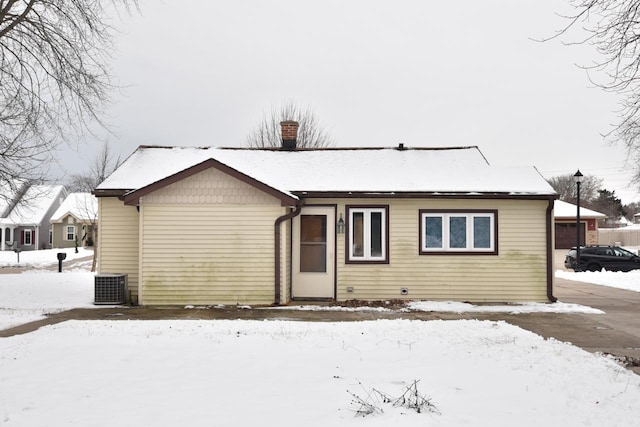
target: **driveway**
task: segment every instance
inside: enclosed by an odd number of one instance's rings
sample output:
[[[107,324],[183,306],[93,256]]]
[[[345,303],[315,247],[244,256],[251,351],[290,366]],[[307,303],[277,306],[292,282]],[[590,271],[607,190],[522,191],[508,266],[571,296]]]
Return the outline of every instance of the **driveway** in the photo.
[[[552,337],[558,340],[569,342],[591,352],[601,352],[627,359],[633,371],[640,374],[640,366],[637,366],[640,361],[640,293],[630,291],[555,278],[554,295],[562,302],[579,304],[603,310],[606,314],[567,314],[549,315],[541,314],[505,316],[504,320],[548,338]]]

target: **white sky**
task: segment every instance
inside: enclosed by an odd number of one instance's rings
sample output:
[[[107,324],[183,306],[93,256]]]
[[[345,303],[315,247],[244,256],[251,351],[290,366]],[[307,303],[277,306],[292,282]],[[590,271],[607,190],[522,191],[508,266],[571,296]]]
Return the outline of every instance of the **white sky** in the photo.
[[[115,80],[124,89],[115,95],[108,119],[117,135],[109,137],[113,147],[125,157],[141,144],[242,146],[247,135],[270,107],[290,100],[311,108],[335,139],[337,146],[394,146],[401,142],[408,146],[478,145],[493,165],[535,165],[545,177],[577,171],[603,178],[605,187],[615,192],[625,203],[640,200],[640,193],[626,185],[632,172],[624,168],[625,148],[607,145],[602,135],[616,122],[617,97],[592,86],[585,72],[575,64],[587,65],[599,58],[593,47],[564,45],[558,40],[542,43],[531,40],[553,35],[566,22],[556,14],[569,11],[565,3],[551,0],[427,2],[417,1],[324,1],[311,4],[290,0],[221,2],[140,0],[142,14],[115,21],[122,32],[112,66]],[[61,165],[70,173],[80,172],[76,158],[91,160],[99,143],[89,141],[71,156],[65,151],[60,152]],[[578,40],[580,34],[574,33],[564,41]]]

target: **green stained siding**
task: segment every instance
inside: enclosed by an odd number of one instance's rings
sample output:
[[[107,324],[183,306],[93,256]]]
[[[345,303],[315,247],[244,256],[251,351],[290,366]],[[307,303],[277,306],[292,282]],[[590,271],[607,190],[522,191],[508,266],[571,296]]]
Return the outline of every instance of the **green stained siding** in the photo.
[[[546,212],[548,200],[528,200],[404,199],[377,199],[352,199],[330,200],[338,203],[338,215],[344,212],[345,206],[389,204],[389,243],[390,247],[389,264],[345,264],[346,235],[338,235],[337,248],[338,300],[356,299],[379,300],[398,298],[469,301],[547,301],[546,292],[547,255],[546,250]],[[419,255],[419,209],[467,210],[478,209],[497,210],[498,243],[498,255],[448,255],[436,254]],[[321,199],[306,200],[308,204],[327,202]],[[408,295],[401,295],[400,288],[408,288]],[[353,288],[353,292],[347,292],[347,288]]]

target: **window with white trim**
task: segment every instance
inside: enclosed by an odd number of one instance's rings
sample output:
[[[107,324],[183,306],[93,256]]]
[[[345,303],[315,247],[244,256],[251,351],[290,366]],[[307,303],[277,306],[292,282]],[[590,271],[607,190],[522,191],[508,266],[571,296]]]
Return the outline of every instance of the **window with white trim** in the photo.
[[[497,211],[493,210],[481,211],[448,211],[420,210],[420,254],[445,253],[464,253],[497,254]]]
[[[31,245],[33,244],[32,235],[32,230],[28,229],[26,230],[24,230],[24,245]]]
[[[73,225],[70,225],[66,226],[65,240],[68,241],[74,241],[76,236],[76,227]]]
[[[348,222],[347,249],[347,262],[371,262],[388,263],[388,206],[346,206]]]

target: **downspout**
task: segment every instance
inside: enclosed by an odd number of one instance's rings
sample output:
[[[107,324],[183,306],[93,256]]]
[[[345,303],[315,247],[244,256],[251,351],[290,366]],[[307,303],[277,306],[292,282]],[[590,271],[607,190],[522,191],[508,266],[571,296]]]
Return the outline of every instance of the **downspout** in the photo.
[[[280,289],[281,275],[281,271],[280,267],[281,261],[281,223],[287,220],[291,219],[300,214],[303,203],[303,201],[299,201],[295,208],[295,210],[287,214],[278,217],[275,222],[275,271],[275,298],[274,305],[280,305],[281,301],[281,293]]]
[[[552,215],[554,204],[554,200],[550,198],[546,212],[546,223],[547,245],[547,297],[549,301],[553,303],[557,301],[557,298],[553,296],[553,267],[554,251],[552,239],[552,228],[553,226]]]

